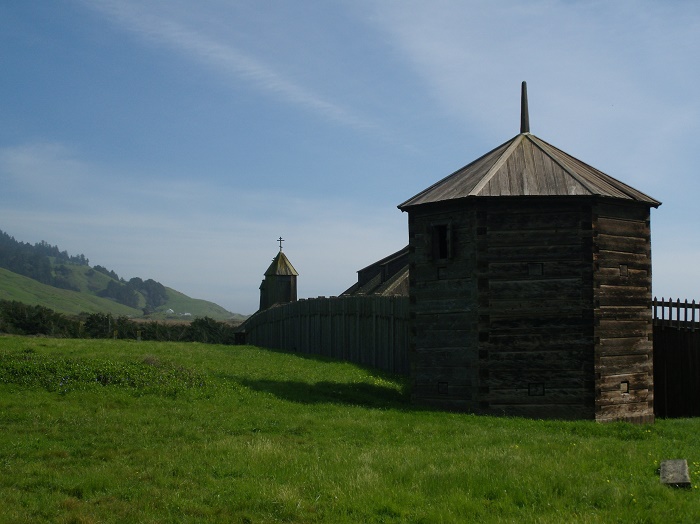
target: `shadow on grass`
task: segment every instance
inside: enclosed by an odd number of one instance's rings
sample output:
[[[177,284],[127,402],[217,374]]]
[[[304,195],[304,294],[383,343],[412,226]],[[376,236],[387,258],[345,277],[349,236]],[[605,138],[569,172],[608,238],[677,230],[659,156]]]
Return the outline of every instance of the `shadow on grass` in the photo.
[[[242,379],[238,383],[255,391],[269,393],[281,399],[304,404],[330,403],[352,405],[374,408],[406,409],[411,407],[409,396],[397,390],[398,389],[363,383],[341,383],[325,381],[310,384],[305,382],[293,381],[263,380],[252,380]]]

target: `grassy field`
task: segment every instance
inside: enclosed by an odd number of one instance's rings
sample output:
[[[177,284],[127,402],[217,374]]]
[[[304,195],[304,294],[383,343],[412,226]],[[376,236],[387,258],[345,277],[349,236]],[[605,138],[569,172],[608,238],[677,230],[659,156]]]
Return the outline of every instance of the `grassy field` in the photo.
[[[700,419],[662,420],[647,426],[494,418],[418,409],[409,404],[403,380],[347,364],[242,346],[0,337],[0,522],[310,522],[413,522],[417,523],[464,522],[697,522],[700,515],[700,489],[677,490],[660,484],[657,469],[661,459],[688,458],[694,483],[700,480]]]

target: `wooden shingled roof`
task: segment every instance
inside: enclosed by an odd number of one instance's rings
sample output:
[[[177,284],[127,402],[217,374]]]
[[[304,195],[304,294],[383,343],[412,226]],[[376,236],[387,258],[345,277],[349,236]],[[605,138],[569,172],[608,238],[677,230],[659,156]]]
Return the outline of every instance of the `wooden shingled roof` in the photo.
[[[521,133],[474,161],[434,184],[398,206],[402,210],[413,206],[471,197],[536,196],[597,196],[641,202],[656,208],[662,203],[583,162],[530,133],[525,86],[523,100]]]
[[[281,249],[264,274],[267,276],[298,276],[297,272]]]

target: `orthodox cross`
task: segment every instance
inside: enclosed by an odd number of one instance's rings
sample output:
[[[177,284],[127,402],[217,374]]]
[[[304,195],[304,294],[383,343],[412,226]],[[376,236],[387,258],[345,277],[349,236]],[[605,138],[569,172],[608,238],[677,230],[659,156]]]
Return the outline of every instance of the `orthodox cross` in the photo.
[[[278,240],[280,249],[280,253],[282,250],[282,242],[285,240],[280,236]]]

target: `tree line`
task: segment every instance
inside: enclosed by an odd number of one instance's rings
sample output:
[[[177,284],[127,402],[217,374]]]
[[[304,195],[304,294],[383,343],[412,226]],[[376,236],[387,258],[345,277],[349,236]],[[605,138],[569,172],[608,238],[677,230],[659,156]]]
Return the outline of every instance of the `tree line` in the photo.
[[[196,342],[216,344],[235,344],[237,326],[226,322],[220,322],[208,317],[196,318],[191,323],[165,323],[154,321],[135,321],[124,316],[115,317],[110,314],[100,313],[83,313],[77,316],[68,316],[39,305],[28,305],[20,302],[0,300],[0,333],[19,335],[40,335],[61,338],[113,338],[137,340]]]
[[[167,290],[162,284],[151,279],[143,280],[136,276],[127,282],[110,280],[107,286],[104,290],[97,292],[98,296],[109,298],[127,306],[135,308],[139,308],[139,293],[144,297],[145,301],[144,314],[150,314],[158,307],[166,303],[168,299]]]
[[[72,256],[65,251],[60,251],[57,246],[53,246],[44,241],[33,245],[15,240],[15,238],[0,230],[0,267],[35,280],[43,284],[63,289],[77,290],[64,273],[53,271],[53,265],[49,257],[54,257],[58,263],[72,263],[82,265],[89,265],[89,261],[84,255]]]
[[[62,264],[70,263],[89,267],[89,260],[83,255],[72,256],[43,240],[33,245],[19,241],[0,229],[0,267],[50,286],[75,291],[81,291],[71,280],[71,270]],[[144,314],[148,314],[167,302],[168,298],[166,288],[158,282],[151,279],[143,280],[137,277],[131,279],[127,282],[115,272],[97,264],[89,270],[101,273],[111,278],[104,289],[97,291],[98,296],[111,299],[128,307],[139,308],[141,294],[145,300]]]

